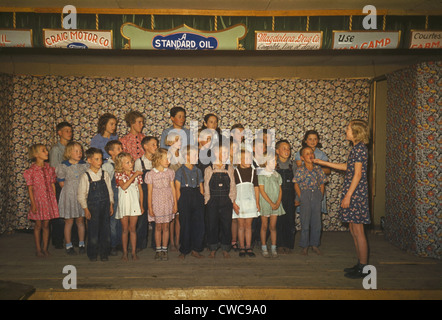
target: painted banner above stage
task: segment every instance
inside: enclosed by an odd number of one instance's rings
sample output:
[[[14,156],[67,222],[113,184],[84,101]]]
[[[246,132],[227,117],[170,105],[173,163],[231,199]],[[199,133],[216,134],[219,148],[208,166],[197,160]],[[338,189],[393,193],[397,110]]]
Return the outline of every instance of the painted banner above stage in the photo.
[[[203,31],[194,29],[184,25],[174,29],[168,30],[151,30],[145,29],[131,23],[126,23],[121,26],[121,33],[123,37],[129,40],[129,49],[160,50],[239,50],[239,40],[243,39],[247,32],[246,27],[242,24],[235,25],[229,28],[218,31]]]
[[[32,34],[32,29],[0,29],[0,47],[33,47]]]
[[[321,49],[322,45],[322,31],[318,32],[317,31],[309,32],[308,31],[302,32],[289,32],[267,31],[255,31],[255,50],[317,50]]]
[[[91,30],[69,29],[43,29],[43,38],[45,47],[50,48],[58,48],[81,49],[113,49],[113,38],[111,30]]]
[[[394,49],[398,48],[400,40],[400,31],[394,31],[390,32],[382,31],[333,31],[333,36],[332,49]]]
[[[412,30],[411,32],[409,49],[441,49],[442,47],[441,43],[442,39],[442,31],[422,31]]]

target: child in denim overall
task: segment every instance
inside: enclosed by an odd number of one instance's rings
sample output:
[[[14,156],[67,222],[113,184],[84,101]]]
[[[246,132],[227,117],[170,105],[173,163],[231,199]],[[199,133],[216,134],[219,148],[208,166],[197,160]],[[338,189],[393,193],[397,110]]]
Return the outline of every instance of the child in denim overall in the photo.
[[[304,162],[304,166],[299,167],[294,177],[293,181],[295,184],[295,190],[300,199],[301,236],[299,246],[303,247],[301,254],[306,255],[308,254],[308,248],[311,246],[314,252],[318,254],[321,254],[318,248],[320,243],[321,225],[321,206],[324,190],[324,185],[326,181],[326,177],[321,167],[313,164],[314,152],[312,148],[307,146],[302,148],[300,152],[301,158]]]
[[[102,169],[108,173],[110,177],[111,181],[112,190],[114,195],[113,209],[114,213],[116,213],[118,205],[118,188],[116,183],[115,174],[115,160],[118,155],[122,152],[122,143],[118,140],[111,140],[106,144],[105,149],[110,156],[102,166]],[[110,217],[110,244],[111,248],[110,253],[111,256],[116,256],[118,247],[122,251],[121,241],[122,233],[122,229],[120,220],[116,219],[116,215],[114,214]]]
[[[201,171],[196,165],[198,161],[198,149],[194,146],[187,145],[186,163],[176,171],[175,180],[175,184],[177,196],[180,226],[181,227],[180,238],[180,258],[184,258],[189,253],[196,258],[200,258],[204,257],[200,253],[203,249],[203,241],[205,229],[204,220],[204,205],[203,176]]]
[[[224,258],[230,258],[229,252],[231,247],[232,232],[231,232],[233,204],[236,198],[236,188],[232,166],[224,164],[229,158],[229,147],[220,146],[213,149],[215,156],[215,163],[205,169],[204,184],[205,201],[207,213],[207,241],[211,252],[209,258],[215,258],[216,251],[218,248],[218,243],[220,243]]]
[[[110,248],[110,226],[109,219],[113,212],[113,194],[110,179],[108,173],[101,169],[103,158],[103,154],[101,150],[96,148],[91,148],[86,151],[86,157],[90,167],[81,177],[78,189],[78,200],[85,212],[85,217],[88,221],[88,226],[87,231],[88,235],[87,256],[92,261],[96,261],[99,254],[102,261],[107,261]]]

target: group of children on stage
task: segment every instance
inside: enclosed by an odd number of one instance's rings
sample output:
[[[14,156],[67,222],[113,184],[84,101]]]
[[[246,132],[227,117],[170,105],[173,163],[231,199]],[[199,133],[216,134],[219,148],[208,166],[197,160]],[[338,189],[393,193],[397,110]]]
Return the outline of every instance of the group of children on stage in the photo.
[[[298,205],[301,224],[300,244],[303,254],[307,254],[309,246],[320,255],[321,212],[326,212],[325,199],[325,186],[330,169],[326,168],[328,159],[320,149],[319,134],[313,130],[306,132],[301,149],[291,161],[291,145],[286,139],[276,142],[274,153],[268,146],[269,138],[265,133],[253,140],[252,148],[247,148],[241,135],[244,127],[238,124],[233,127],[227,144],[222,142],[227,138],[220,133],[217,116],[213,114],[206,115],[198,136],[198,147],[190,142],[190,130],[185,128],[186,112],[181,106],[170,109],[172,126],[164,130],[160,139],[143,135],[144,116],[136,111],[129,112],[125,118],[130,133],[119,139],[116,133],[118,120],[107,112],[98,120],[98,133],[91,141],[91,147],[84,152],[81,144],[72,140],[72,126],[66,122],[60,123],[56,129],[60,140],[49,152],[44,144],[35,144],[29,148],[29,156],[33,163],[24,174],[29,192],[31,207],[28,218],[35,221],[34,235],[38,256],[48,256],[50,220],[54,245],[59,248],[64,239],[66,251],[69,255],[77,254],[73,245],[74,234],[78,241],[79,253],[86,253],[91,261],[101,260],[105,261],[119,249],[123,251],[122,260],[129,260],[129,248],[132,260],[138,260],[137,252],[147,247],[149,223],[152,227],[151,243],[155,251],[155,260],[168,260],[168,247],[180,251],[180,259],[189,254],[201,259],[203,249],[208,248],[213,259],[219,247],[226,259],[232,246],[243,257],[254,257],[253,245],[260,242],[262,255],[268,258],[293,251],[295,230],[295,210]],[[270,234],[270,249],[266,246]],[[320,160],[324,167],[315,164]]]

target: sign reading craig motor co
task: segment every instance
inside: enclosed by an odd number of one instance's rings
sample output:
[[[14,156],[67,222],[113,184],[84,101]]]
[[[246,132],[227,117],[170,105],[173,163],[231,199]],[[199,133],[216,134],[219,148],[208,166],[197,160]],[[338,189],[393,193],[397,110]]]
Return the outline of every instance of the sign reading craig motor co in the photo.
[[[333,31],[333,49],[394,49],[398,48],[400,39],[400,31],[389,32],[377,31]]]
[[[442,39],[442,31],[421,31],[411,30],[410,44],[409,49],[441,49],[442,47],[441,43]]]
[[[245,26],[241,24],[235,25],[229,28],[217,31],[203,31],[194,29],[184,25],[171,30],[151,30],[145,29],[131,23],[125,23],[120,28],[122,36],[129,40],[129,49],[159,50],[235,50],[239,49],[239,40],[245,37],[247,30]]]
[[[322,43],[322,32],[284,32],[262,31],[255,31],[255,50],[317,50],[321,49]]]
[[[75,29],[43,29],[44,46],[50,48],[61,48],[84,49],[113,49],[112,36],[112,31],[83,30]]]

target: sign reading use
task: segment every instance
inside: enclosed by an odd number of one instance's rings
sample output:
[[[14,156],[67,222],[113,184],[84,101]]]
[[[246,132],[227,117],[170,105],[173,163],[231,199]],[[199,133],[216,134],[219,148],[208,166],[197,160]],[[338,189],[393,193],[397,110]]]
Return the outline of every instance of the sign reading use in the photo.
[[[398,48],[400,39],[400,31],[389,32],[377,31],[333,31],[333,49],[393,49]]]
[[[50,48],[55,48],[90,49],[113,49],[112,31],[83,30],[75,29],[43,29],[44,46]]]
[[[255,50],[317,50],[321,49],[322,43],[322,32],[291,32],[255,31]]]

